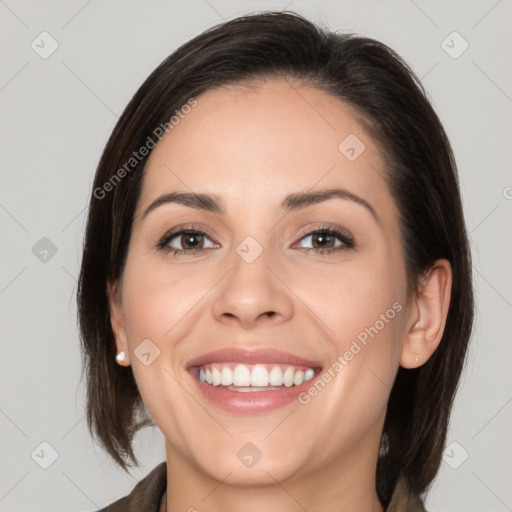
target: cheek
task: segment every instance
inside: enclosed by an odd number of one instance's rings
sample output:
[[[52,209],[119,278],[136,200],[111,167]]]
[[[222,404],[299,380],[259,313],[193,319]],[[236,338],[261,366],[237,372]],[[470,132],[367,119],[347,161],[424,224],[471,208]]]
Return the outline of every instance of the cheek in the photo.
[[[404,314],[405,310],[403,291],[405,285],[400,266],[392,264],[393,259],[382,253],[378,258],[364,258],[341,265],[328,271],[315,272],[314,284],[307,274],[296,281],[300,286],[297,293],[314,312],[316,325],[320,327],[327,342],[331,366],[327,369],[330,393],[323,393],[318,403],[325,412],[346,422],[347,415],[352,416],[354,433],[359,425],[368,425],[374,422],[385,406],[399,365]]]
[[[131,267],[127,265],[124,289],[124,309],[131,342],[134,343],[145,338],[153,340],[159,347],[166,339],[166,345],[173,341],[186,324],[187,315],[208,291],[208,281],[205,275],[198,270],[194,272],[168,267],[164,265],[141,262]]]
[[[132,370],[146,409],[152,418],[180,450],[186,450],[183,440],[187,438],[185,430],[187,422],[182,420],[179,415],[169,414],[169,411],[191,411],[190,395],[183,392],[183,357],[181,341],[193,330],[194,316],[208,288],[204,273],[171,269],[167,266],[147,262],[141,257],[135,263],[135,257],[133,262],[127,261],[123,286],[123,304],[129,344],[132,357]],[[146,366],[140,355],[149,352],[150,363]]]
[[[405,286],[399,266],[391,264],[391,259],[384,254],[377,257],[355,259],[342,263],[338,266],[320,267],[314,272],[297,273],[294,279],[295,284],[294,289],[299,297],[303,297],[306,304],[325,327],[326,336],[335,344],[338,353],[342,353],[349,348],[351,341],[358,338],[364,343],[365,339],[393,331],[392,339],[399,330],[401,316],[399,311],[403,309],[403,287]]]

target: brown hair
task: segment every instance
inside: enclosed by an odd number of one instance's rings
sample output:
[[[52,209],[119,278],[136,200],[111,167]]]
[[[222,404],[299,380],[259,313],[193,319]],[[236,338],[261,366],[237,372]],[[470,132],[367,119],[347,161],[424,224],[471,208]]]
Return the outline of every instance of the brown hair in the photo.
[[[415,492],[425,493],[439,469],[453,401],[463,366],[473,325],[474,307],[470,253],[460,196],[456,165],[447,136],[417,76],[394,51],[378,41],[353,34],[330,32],[291,12],[266,12],[240,17],[211,28],[180,47],[156,68],[137,91],[119,119],[104,150],[97,169],[90,202],[77,295],[84,369],[87,379],[87,420],[90,431],[124,470],[128,467],[127,456],[138,466],[131,444],[133,436],[140,428],[154,423],[147,414],[130,367],[120,367],[115,360],[116,347],[111,327],[106,285],[122,276],[135,208],[138,200],[147,154],[114,183],[113,177],[155,133],[155,128],[166,123],[176,110],[206,90],[230,84],[250,85],[269,78],[294,79],[325,91],[352,106],[380,149],[387,165],[386,179],[393,199],[398,206],[409,293],[414,291],[423,274],[436,259],[445,258],[451,263],[453,274],[451,301],[442,340],[431,358],[418,369],[408,370],[400,367],[390,395],[383,433],[383,445],[377,467],[377,491],[382,503],[387,504],[399,473],[405,474]]]

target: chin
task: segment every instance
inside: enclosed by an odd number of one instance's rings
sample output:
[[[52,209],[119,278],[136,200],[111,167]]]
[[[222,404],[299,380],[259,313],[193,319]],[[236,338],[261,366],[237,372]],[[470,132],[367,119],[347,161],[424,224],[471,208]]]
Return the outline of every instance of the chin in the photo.
[[[242,487],[263,487],[276,484],[276,481],[284,481],[294,477],[303,469],[306,463],[301,464],[297,461],[290,460],[290,451],[287,458],[273,450],[274,456],[269,456],[262,453],[258,456],[257,452],[247,444],[245,448],[231,454],[225,451],[221,456],[218,452],[213,460],[196,460],[196,464],[211,478],[224,484]],[[249,454],[253,450],[252,461]]]

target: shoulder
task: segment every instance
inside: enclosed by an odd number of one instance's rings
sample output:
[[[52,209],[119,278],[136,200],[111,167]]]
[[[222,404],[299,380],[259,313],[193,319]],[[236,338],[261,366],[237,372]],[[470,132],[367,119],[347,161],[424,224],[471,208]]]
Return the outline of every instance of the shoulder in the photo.
[[[96,512],[126,512],[143,510],[149,512],[159,512],[161,499],[166,489],[167,481],[167,473],[166,462],[162,462],[155,467],[149,474],[136,484],[131,493]]]
[[[385,512],[427,512],[421,499],[411,488],[407,479],[404,474],[400,473],[388,506]]]

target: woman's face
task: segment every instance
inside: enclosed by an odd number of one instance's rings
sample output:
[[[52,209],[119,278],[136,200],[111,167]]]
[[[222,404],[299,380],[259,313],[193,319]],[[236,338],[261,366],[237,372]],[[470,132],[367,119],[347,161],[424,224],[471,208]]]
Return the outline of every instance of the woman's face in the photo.
[[[147,162],[141,195],[136,209],[125,268],[118,296],[113,299],[113,322],[119,350],[128,347],[128,357],[146,408],[165,436],[168,461],[226,482],[255,485],[315,475],[344,463],[356,471],[377,457],[387,401],[400,361],[403,338],[408,327],[405,273],[397,211],[384,180],[385,167],[374,143],[344,103],[320,90],[276,81],[250,90],[237,87],[211,90],[196,98],[198,104],[158,143]],[[337,189],[343,193],[324,194]],[[198,200],[196,194],[209,196]]]

